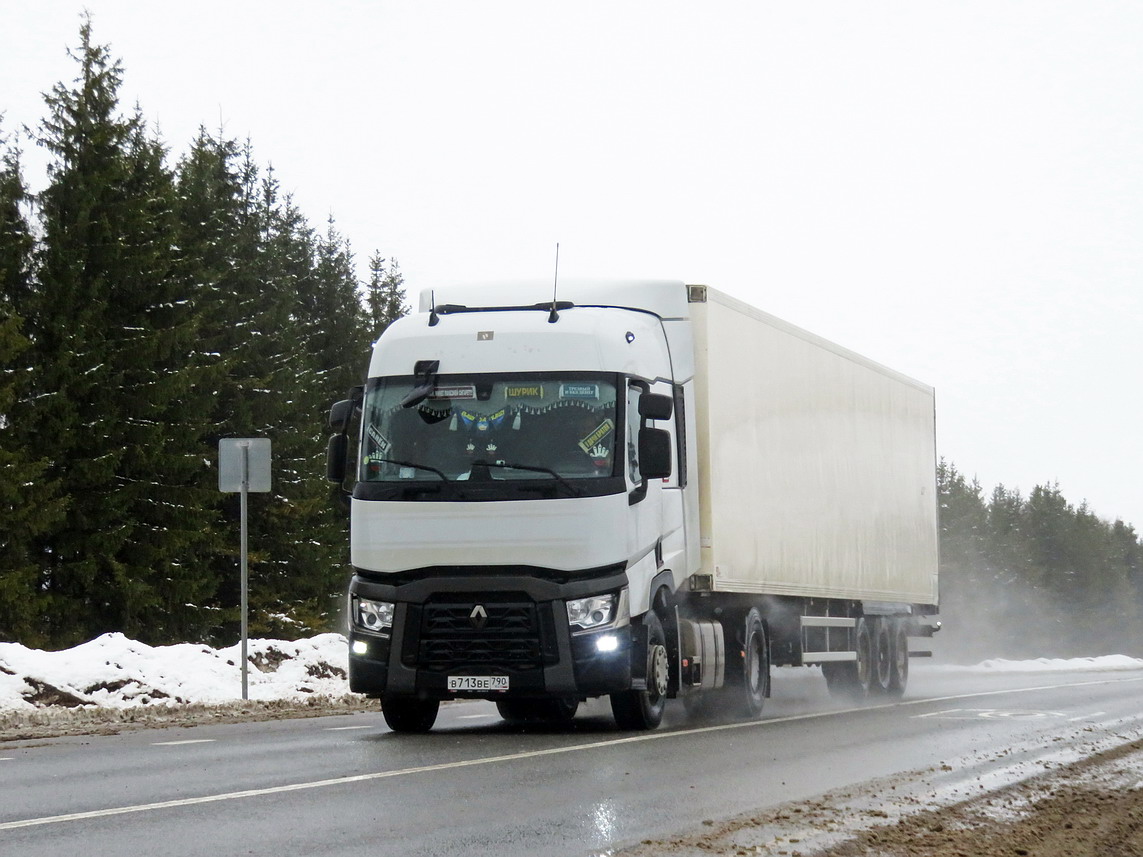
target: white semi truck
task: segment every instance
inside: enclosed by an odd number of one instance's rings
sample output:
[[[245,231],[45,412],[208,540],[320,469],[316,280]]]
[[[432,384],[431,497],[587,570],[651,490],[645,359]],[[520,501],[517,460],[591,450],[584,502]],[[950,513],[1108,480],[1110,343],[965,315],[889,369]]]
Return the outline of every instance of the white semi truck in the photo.
[[[681,697],[690,713],[757,717],[769,693],[771,666],[819,664],[832,693],[902,695],[908,678],[910,636],[931,636],[938,602],[938,534],[933,389],[707,287],[660,281],[560,282],[558,301],[550,297],[551,283],[495,285],[422,294],[419,311],[392,324],[375,344],[366,384],[332,408],[328,477],[351,491],[350,687],[380,700],[387,724],[398,732],[431,730],[442,699],[490,698],[508,721],[566,721],[585,699],[606,695],[621,729],[652,729],[660,723],[667,699]]]

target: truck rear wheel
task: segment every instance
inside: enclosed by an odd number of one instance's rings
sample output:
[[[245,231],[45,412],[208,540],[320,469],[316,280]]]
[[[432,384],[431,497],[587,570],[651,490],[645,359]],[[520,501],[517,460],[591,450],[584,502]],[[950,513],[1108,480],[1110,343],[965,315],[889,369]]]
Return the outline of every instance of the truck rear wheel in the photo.
[[[734,707],[738,715],[753,719],[761,714],[769,688],[769,649],[765,629],[757,609],[752,608],[746,616],[743,634],[743,646],[741,652],[741,670],[736,677],[738,686],[736,689],[737,703]]]
[[[436,700],[424,700],[413,697],[383,697],[381,702],[382,712],[386,723],[392,731],[399,733],[425,733],[431,730],[437,717],[440,703]]]
[[[652,610],[645,615],[644,622],[647,628],[647,649],[646,690],[630,690],[611,694],[610,699],[613,715],[619,727],[625,730],[649,730],[658,727],[662,720],[669,686],[669,660],[667,652],[665,633],[660,619]]]

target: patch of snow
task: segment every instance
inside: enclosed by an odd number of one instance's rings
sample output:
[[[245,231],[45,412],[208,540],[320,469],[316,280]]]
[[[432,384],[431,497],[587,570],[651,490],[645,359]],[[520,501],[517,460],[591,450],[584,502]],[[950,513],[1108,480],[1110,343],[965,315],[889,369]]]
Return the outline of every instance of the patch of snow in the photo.
[[[155,647],[131,640],[119,633],[110,633],[68,650],[52,652],[30,649],[17,643],[0,643],[0,709],[30,710],[50,705],[126,708],[143,705],[214,704],[241,699],[240,644],[217,650],[197,643]],[[259,639],[248,640],[248,697],[253,700],[299,700],[315,695],[341,696],[348,693],[347,669],[348,659],[346,637],[331,633],[291,642]]]

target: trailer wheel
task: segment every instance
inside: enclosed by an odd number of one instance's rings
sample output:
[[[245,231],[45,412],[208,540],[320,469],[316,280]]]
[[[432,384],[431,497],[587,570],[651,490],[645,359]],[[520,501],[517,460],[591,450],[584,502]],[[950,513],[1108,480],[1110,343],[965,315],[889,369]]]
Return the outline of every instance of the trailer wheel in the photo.
[[[398,733],[424,733],[431,730],[438,714],[440,704],[438,700],[424,700],[413,697],[387,697],[382,698],[381,706],[385,721],[391,730]]]
[[[892,626],[890,618],[878,618],[873,621],[873,628],[871,633],[873,649],[872,656],[873,667],[870,684],[872,691],[879,694],[889,694],[891,686],[894,662],[894,651],[893,638],[891,632]]]
[[[579,706],[579,700],[571,697],[562,697],[553,699],[512,699],[497,701],[496,706],[501,717],[510,723],[553,724],[565,725],[571,722],[574,718]]]
[[[630,690],[611,694],[610,699],[613,715],[619,727],[625,730],[648,730],[656,728],[661,723],[669,687],[669,658],[667,653],[665,633],[661,622],[655,611],[649,611],[643,619],[648,631],[647,656],[647,690]]]
[[[904,695],[908,679],[909,669],[909,656],[907,627],[905,621],[896,621],[894,625],[893,638],[893,657],[891,675],[888,692],[890,696],[898,698]]]
[[[869,695],[874,669],[874,640],[869,621],[863,617],[857,620],[855,639],[857,656],[854,693],[855,699],[864,699]]]
[[[827,662],[822,664],[822,670],[831,696],[855,702],[861,702],[868,696],[874,667],[873,637],[868,620],[860,617],[857,621],[854,636],[854,643],[856,651],[856,661]]]

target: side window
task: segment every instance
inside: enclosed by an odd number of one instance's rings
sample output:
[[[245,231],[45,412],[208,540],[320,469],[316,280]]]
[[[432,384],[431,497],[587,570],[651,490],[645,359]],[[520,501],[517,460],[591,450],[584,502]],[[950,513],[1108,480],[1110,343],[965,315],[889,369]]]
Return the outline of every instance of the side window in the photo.
[[[643,480],[640,471],[638,453],[638,440],[641,420],[639,413],[639,399],[642,393],[641,388],[634,385],[629,385],[627,394],[626,415],[626,433],[628,472],[631,482],[638,486]]]

